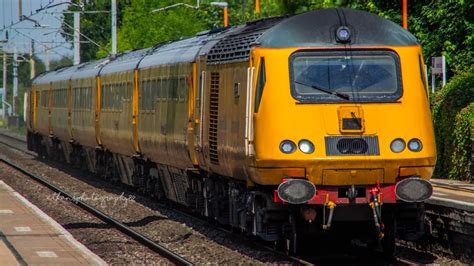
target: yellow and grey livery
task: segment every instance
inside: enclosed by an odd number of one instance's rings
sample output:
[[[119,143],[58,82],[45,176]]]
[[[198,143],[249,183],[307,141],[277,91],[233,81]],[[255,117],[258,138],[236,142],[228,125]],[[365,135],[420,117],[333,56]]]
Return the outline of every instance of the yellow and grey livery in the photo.
[[[348,9],[323,9],[288,17],[265,19],[237,26],[200,33],[195,37],[122,54],[117,57],[90,62],[45,73],[34,80],[30,91],[27,122],[29,148],[44,156],[55,157],[76,165],[85,167],[103,177],[138,187],[145,193],[186,205],[197,212],[271,241],[287,239],[295,251],[297,235],[331,229],[331,222],[369,221],[375,223],[386,251],[393,252],[395,231],[402,222],[405,230],[398,230],[399,237],[415,237],[405,232],[422,232],[422,203],[431,193],[429,182],[435,163],[435,146],[421,48],[415,37],[398,25],[370,13]],[[397,228],[392,221],[404,216],[413,218],[400,221]]]

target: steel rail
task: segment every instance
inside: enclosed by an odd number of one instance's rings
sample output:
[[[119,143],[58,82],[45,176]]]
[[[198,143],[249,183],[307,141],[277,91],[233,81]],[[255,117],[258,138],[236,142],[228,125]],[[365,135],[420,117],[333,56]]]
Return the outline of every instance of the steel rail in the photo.
[[[9,139],[14,141],[15,142],[19,143],[26,144],[26,141],[22,139],[0,132],[0,144],[7,146],[10,148],[20,151],[32,156],[36,156],[37,154],[28,150],[25,150],[18,147],[14,145],[2,140],[2,138],[5,139]]]
[[[58,194],[66,198],[84,210],[108,224],[112,225],[126,235],[131,237],[142,244],[178,265],[193,265],[192,263],[184,258],[163,246],[157,243],[145,236],[135,231],[134,230],[108,215],[95,208],[83,201],[78,199],[71,194],[55,186],[43,178],[32,173],[20,166],[1,156],[0,157],[0,161],[6,164],[31,178]]]

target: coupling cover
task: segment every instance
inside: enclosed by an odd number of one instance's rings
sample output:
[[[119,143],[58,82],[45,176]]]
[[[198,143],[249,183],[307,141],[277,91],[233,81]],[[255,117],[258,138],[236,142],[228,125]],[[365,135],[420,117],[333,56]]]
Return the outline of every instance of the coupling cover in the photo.
[[[278,196],[282,201],[293,204],[302,204],[306,203],[313,198],[316,194],[316,189],[313,183],[303,179],[290,179],[280,184],[277,190]]]
[[[433,192],[433,188],[430,182],[422,179],[418,177],[411,177],[402,180],[396,184],[395,191],[397,199],[407,202],[422,202],[430,198]]]

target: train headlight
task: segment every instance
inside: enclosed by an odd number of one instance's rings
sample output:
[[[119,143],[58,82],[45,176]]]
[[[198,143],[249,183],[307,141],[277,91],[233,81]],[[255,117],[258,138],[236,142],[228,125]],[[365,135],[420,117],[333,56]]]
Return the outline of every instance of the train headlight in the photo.
[[[391,150],[395,153],[399,153],[403,151],[404,150],[406,145],[404,140],[399,138],[394,140],[393,140],[391,144],[390,145]]]
[[[296,144],[290,140],[285,140],[281,142],[280,147],[281,152],[285,153],[286,154],[290,154],[296,151]]]
[[[418,152],[422,150],[422,144],[420,140],[418,139],[411,139],[408,143],[408,148],[409,150],[414,152]]]
[[[314,147],[313,143],[308,140],[300,140],[298,144],[299,149],[304,153],[309,154],[313,153],[314,151]]]
[[[421,202],[427,200],[431,196],[433,192],[433,188],[431,183],[418,177],[411,177],[402,180],[396,184],[395,191],[398,200],[401,200],[407,202]]]

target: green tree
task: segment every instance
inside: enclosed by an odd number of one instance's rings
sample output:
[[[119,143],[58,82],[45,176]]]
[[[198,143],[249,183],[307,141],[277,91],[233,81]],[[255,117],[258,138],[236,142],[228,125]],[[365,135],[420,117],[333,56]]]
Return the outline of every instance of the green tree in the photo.
[[[451,76],[454,72],[464,71],[468,70],[473,64],[474,60],[474,13],[474,1],[454,0],[440,1],[442,0],[418,0],[408,2],[408,28],[418,39],[422,45],[424,58],[427,65],[431,65],[431,57],[438,56],[443,52],[446,57]],[[347,7],[362,9],[380,15],[401,25],[402,17],[402,1],[365,0],[347,1]]]
[[[59,58],[61,59],[51,61],[50,64],[50,69],[55,69],[67,66],[69,66],[73,65],[73,59],[69,57],[63,56],[65,57]]]

